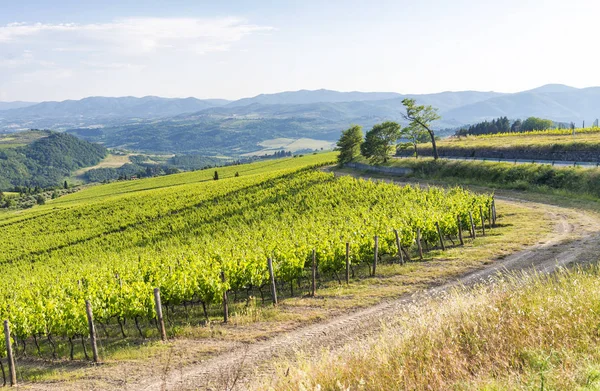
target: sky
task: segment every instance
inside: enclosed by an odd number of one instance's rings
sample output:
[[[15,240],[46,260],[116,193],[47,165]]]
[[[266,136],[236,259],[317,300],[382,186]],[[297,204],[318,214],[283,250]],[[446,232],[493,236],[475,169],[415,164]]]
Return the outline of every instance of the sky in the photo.
[[[600,15],[600,0],[369,0],[227,1],[179,0],[166,1],[98,0],[0,0],[0,101],[36,101],[78,99],[88,96],[156,96],[236,99],[260,94],[303,89],[330,89],[344,91],[390,91],[404,93],[428,93],[464,90],[515,92],[557,82],[581,88],[600,85],[597,20]]]

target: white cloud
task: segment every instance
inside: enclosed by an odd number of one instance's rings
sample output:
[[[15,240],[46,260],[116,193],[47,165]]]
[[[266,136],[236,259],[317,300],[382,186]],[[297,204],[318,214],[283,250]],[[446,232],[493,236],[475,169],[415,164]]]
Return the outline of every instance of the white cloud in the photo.
[[[145,18],[120,19],[107,23],[83,24],[67,23],[63,24],[25,23],[12,23],[0,27],[0,44],[11,44],[50,45],[54,51],[81,51],[118,52],[122,54],[137,55],[165,50],[183,50],[203,54],[208,52],[229,50],[231,44],[250,34],[273,30],[269,27],[250,24],[243,19],[233,17],[213,19],[189,18]]]

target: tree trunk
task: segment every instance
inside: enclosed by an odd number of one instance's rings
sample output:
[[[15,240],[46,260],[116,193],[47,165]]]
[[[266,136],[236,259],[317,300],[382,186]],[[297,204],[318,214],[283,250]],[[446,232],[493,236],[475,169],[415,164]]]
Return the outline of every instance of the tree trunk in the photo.
[[[418,158],[418,150],[417,143],[414,143],[415,157],[416,158]]]
[[[439,157],[436,144],[435,136],[433,132],[434,131],[429,131],[430,136],[432,145],[434,160],[437,160]]]

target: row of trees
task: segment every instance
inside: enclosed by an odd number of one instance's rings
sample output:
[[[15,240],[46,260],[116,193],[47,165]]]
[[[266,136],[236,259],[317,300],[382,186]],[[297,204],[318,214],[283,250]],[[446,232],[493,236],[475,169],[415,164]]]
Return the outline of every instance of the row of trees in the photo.
[[[489,121],[484,121],[471,126],[459,129],[456,133],[457,136],[490,134],[514,132],[524,132],[538,130],[545,130],[550,129],[556,126],[560,127],[566,124],[555,124],[552,120],[535,117],[530,117],[523,121],[519,119],[511,122],[507,117],[500,117]],[[574,123],[570,126],[574,128]]]
[[[432,143],[434,158],[438,159],[435,134],[431,126],[432,122],[441,118],[438,114],[436,109],[431,106],[417,105],[415,100],[406,98],[402,102],[406,111],[402,116],[410,123],[404,128],[396,122],[389,121],[374,125],[364,138],[361,126],[355,125],[344,131],[337,143],[337,147],[340,152],[338,159],[339,164],[348,163],[360,155],[366,157],[373,163],[386,163],[390,155],[395,153],[397,141],[402,138],[409,141],[403,145],[412,145],[417,152],[417,144],[429,139]]]

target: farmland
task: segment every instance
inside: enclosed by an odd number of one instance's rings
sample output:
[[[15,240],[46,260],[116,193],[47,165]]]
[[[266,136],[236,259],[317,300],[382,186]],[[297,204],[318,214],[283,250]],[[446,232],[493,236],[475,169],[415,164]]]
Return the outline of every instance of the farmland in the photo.
[[[223,294],[227,292],[245,303],[252,297],[261,297],[257,319],[269,313],[259,309],[271,301],[268,285],[267,257],[273,259],[275,277],[283,299],[306,294],[313,249],[318,263],[319,285],[325,295],[345,273],[346,257],[344,243],[349,243],[351,281],[366,281],[355,286],[357,301],[346,304],[361,306],[376,302],[382,297],[405,292],[429,273],[439,276],[457,274],[481,264],[483,256],[473,254],[470,262],[464,259],[422,268],[416,264],[389,266],[398,256],[398,242],[404,249],[404,256],[418,259],[417,234],[429,260],[428,250],[439,248],[440,232],[451,252],[458,243],[459,215],[466,242],[472,228],[468,218],[475,216],[476,230],[480,236],[481,214],[491,228],[491,196],[472,193],[459,188],[450,189],[402,187],[337,176],[311,168],[332,162],[333,154],[319,154],[298,158],[281,159],[219,169],[219,180],[214,180],[214,170],[209,170],[96,186],[62,197],[30,210],[1,215],[0,224],[6,233],[1,240],[5,249],[0,260],[10,281],[0,293],[3,297],[2,316],[10,320],[20,354],[39,354],[45,357],[84,359],[88,352],[84,349],[87,326],[84,300],[90,301],[105,342],[111,348],[103,353],[106,358],[119,354],[131,340],[157,340],[152,289],[159,288],[169,321],[169,337],[181,335],[181,326],[188,325],[192,334],[198,335],[192,324],[213,322],[223,317]],[[380,293],[368,291],[370,274],[391,277],[401,271],[409,274],[411,283],[393,284]],[[373,262],[374,236],[379,238],[380,263],[376,271]],[[231,316],[235,319],[246,311],[234,298],[231,304]],[[510,237],[514,229],[495,228],[494,238]],[[522,217],[528,211],[512,207]],[[331,302],[328,307],[345,305]]]
[[[179,365],[189,366],[197,356],[217,359],[241,341],[253,343],[311,324],[375,305],[385,299],[394,299],[451,278],[456,278],[534,243],[553,229],[548,212],[513,202],[494,201],[490,192],[476,193],[458,187],[398,186],[392,183],[367,181],[319,168],[334,161],[336,154],[326,153],[158,177],[96,185],[27,210],[0,215],[3,251],[0,260],[4,267],[1,314],[11,324],[22,382],[60,381],[61,387],[88,388],[94,383],[80,383],[76,378],[94,376],[106,387],[122,369],[142,374],[152,370],[155,361],[171,360],[169,352],[177,351]],[[85,302],[90,301],[101,345],[100,356],[110,366],[82,369],[71,364],[91,360]],[[160,291],[168,344],[159,344],[162,330],[156,316],[153,289]],[[273,278],[280,304],[274,307],[267,258],[273,261]],[[311,291],[311,267],[316,264],[316,296]],[[495,205],[501,208],[497,224]]]
[[[520,159],[561,161],[598,162],[598,152],[600,148],[600,128],[575,129],[574,135],[570,129],[557,129],[519,133],[505,133],[488,135],[453,137],[438,141],[438,150],[441,157],[471,157],[495,159]],[[423,156],[431,156],[432,152],[430,143],[417,144],[418,155]],[[398,152],[402,156],[413,156],[415,150],[411,147]]]

